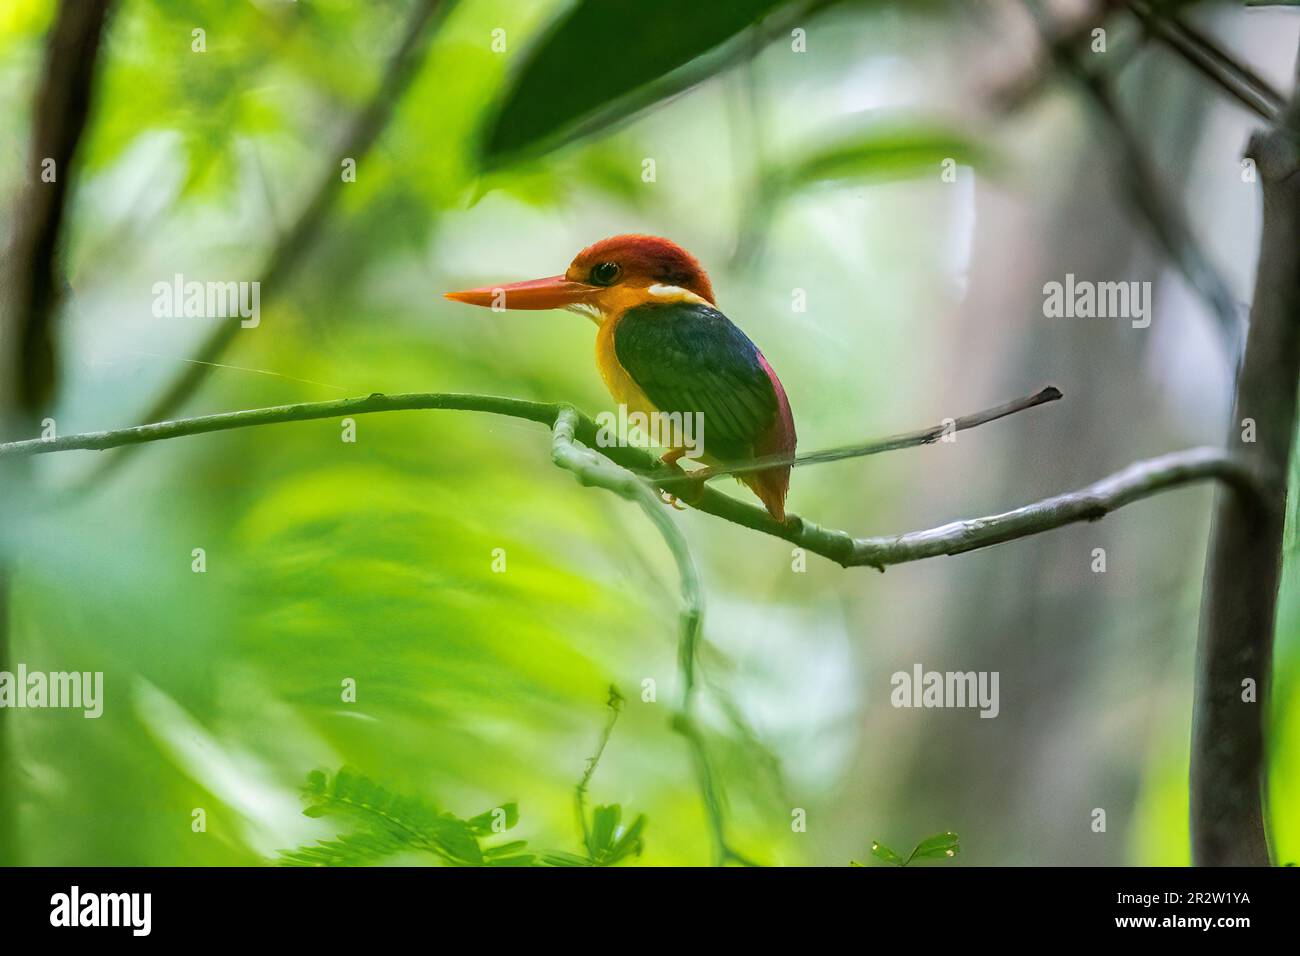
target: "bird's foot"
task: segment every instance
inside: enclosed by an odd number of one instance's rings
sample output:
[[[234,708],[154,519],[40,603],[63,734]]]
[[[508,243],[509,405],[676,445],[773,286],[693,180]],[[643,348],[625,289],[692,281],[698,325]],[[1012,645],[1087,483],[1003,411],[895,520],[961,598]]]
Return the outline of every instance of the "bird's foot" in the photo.
[[[682,502],[693,505],[698,503],[703,494],[703,483],[699,481],[689,481],[688,490],[679,495],[660,489],[658,493],[662,501],[676,510],[687,510]],[[683,450],[675,449],[665,454],[661,459],[663,464],[679,476],[689,479],[691,474],[681,467],[678,461],[684,454]]]
[[[670,506],[676,510],[681,511],[687,510],[679,497],[669,492],[660,489],[658,493],[660,498],[663,503]]]

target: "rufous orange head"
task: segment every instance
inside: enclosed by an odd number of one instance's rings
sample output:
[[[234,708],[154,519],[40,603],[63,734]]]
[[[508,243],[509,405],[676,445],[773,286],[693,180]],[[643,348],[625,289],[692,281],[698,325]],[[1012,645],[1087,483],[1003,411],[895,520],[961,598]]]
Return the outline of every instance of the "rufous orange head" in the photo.
[[[446,298],[475,305],[509,309],[570,309],[597,315],[609,314],[652,297],[671,297],[679,290],[714,304],[713,291],[707,275],[692,255],[670,240],[647,235],[619,235],[599,241],[578,253],[564,274],[546,278],[447,293]]]

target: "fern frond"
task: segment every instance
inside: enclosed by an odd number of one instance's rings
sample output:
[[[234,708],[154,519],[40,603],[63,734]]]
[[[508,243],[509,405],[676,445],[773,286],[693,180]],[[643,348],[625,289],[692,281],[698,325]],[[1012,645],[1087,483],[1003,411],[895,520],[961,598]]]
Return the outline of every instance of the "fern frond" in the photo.
[[[483,855],[469,824],[451,814],[439,812],[436,807],[418,798],[396,795],[381,785],[348,768],[343,768],[332,777],[321,771],[312,772],[303,791],[311,805],[303,812],[310,816],[319,817],[334,814],[351,815],[367,827],[384,832],[404,846],[434,853],[453,865],[482,865]]]
[[[303,793],[308,805],[303,813],[316,818],[335,815],[348,817],[377,839],[372,843],[376,853],[383,844],[390,846],[384,856],[411,849],[432,853],[450,865],[471,866],[536,865],[534,855],[520,851],[524,844],[518,841],[485,850],[480,844],[480,838],[494,835],[516,826],[519,816],[517,803],[507,803],[465,820],[418,798],[399,795],[346,766],[333,775],[319,770],[309,774]],[[313,850],[308,856],[314,866],[322,856],[333,854],[345,856],[355,848],[350,845],[341,849],[331,841],[303,850]]]
[[[354,866],[370,864],[404,851],[408,848],[388,834],[372,832],[361,832],[342,835],[335,839],[302,846],[292,850],[281,851],[277,863],[283,866]]]

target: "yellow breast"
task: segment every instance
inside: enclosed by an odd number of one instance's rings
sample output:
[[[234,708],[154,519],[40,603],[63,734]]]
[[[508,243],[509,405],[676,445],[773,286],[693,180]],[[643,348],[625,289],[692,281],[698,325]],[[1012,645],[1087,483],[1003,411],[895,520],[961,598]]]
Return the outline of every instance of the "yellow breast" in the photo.
[[[596,361],[603,379],[615,401],[626,406],[629,412],[639,411],[646,414],[659,411],[621,365],[615,352],[614,335],[618,322],[629,309],[652,302],[661,303],[688,301],[703,304],[709,304],[696,294],[677,287],[651,284],[622,286],[611,288],[602,296],[597,310],[598,316],[593,316],[599,327],[596,343]]]
[[[617,314],[603,321],[598,330],[595,350],[597,366],[609,392],[616,402],[626,406],[629,412],[640,412],[647,414],[658,410],[626,371],[617,358],[614,341],[614,331],[622,314]]]

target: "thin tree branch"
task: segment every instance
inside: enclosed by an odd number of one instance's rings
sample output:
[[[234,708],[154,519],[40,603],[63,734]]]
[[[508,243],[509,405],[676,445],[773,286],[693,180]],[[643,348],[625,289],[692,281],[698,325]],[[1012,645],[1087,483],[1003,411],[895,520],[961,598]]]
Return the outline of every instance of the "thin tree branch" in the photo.
[[[1070,20],[1038,25],[1042,43],[1030,66],[992,92],[991,98],[996,109],[1002,113],[1013,113],[1019,111],[1038,96],[1055,77],[1054,66],[1062,54],[1071,54],[1090,38],[1093,31],[1105,25],[1124,0],[1101,0]]]
[[[994,99],[1001,110],[1011,112],[1021,108],[1047,84],[1052,74],[1048,67],[1052,60],[1074,55],[1096,28],[1103,26],[1115,11],[1124,7],[1140,22],[1148,35],[1163,43],[1229,96],[1265,120],[1273,120],[1285,102],[1285,97],[1255,71],[1175,13],[1158,9],[1146,0],[1102,0],[1063,26],[1055,26],[1044,30],[1044,56],[1029,69],[995,93]]]
[[[560,409],[553,427],[552,459],[556,465],[573,473],[582,485],[601,487],[639,505],[663,538],[672,555],[680,576],[683,606],[679,618],[678,665],[681,685],[679,709],[672,721],[673,729],[684,737],[690,750],[701,795],[710,823],[715,851],[715,863],[721,867],[731,861],[753,866],[749,859],[731,847],[727,839],[725,815],[703,738],[693,716],[698,650],[703,624],[704,594],[699,572],[684,536],[651,486],[633,473],[577,442],[576,436],[583,423],[581,417],[573,408]]]
[[[1128,5],[1125,0],[1102,0],[1085,15],[1064,28],[1045,21],[1035,15],[1047,57],[1086,94],[1109,127],[1123,158],[1121,178],[1128,198],[1140,214],[1148,232],[1195,291],[1204,299],[1215,315],[1222,336],[1231,354],[1236,355],[1241,337],[1238,304],[1224,278],[1202,250],[1180,207],[1166,192],[1161,177],[1118,107],[1106,77],[1085,66],[1078,49],[1084,39],[1119,7]],[[1040,67],[999,96],[1004,110],[1014,110],[1039,89],[1050,72]]]
[[[1128,6],[1150,34],[1165,44],[1228,95],[1266,121],[1274,120],[1286,99],[1253,70],[1238,60],[1208,37],[1174,14],[1157,10],[1142,0],[1129,0]]]
[[[416,0],[403,30],[400,42],[389,62],[377,89],[360,113],[352,120],[312,189],[301,212],[270,253],[259,278],[263,308],[284,286],[323,232],[323,225],[339,194],[341,182],[340,161],[346,157],[360,161],[378,139],[423,60],[429,28],[439,10],[442,0]],[[238,322],[229,321],[218,324],[201,344],[193,359],[141,417],[154,422],[169,417],[195,393],[242,328]],[[98,470],[86,479],[88,484],[102,480],[120,458],[114,457],[103,462]]]
[[[885,452],[934,443],[946,435],[965,430],[1062,398],[1062,393],[1054,386],[1047,386],[1034,394],[1009,401],[980,412],[960,417],[928,428],[889,437],[862,444],[848,445],[790,457],[777,455],[758,458],[746,463],[701,469],[691,473],[684,479],[672,474],[663,474],[663,480],[672,483],[684,480],[697,482],[728,475],[735,476],[787,465],[796,467],[868,456]]]
[[[550,425],[562,406],[502,397],[449,393],[410,393],[390,395],[375,393],[368,396],[261,408],[201,416],[119,429],[62,436],[52,440],[30,439],[0,444],[0,459],[74,450],[104,450],[168,439],[256,426],[324,419],[379,412],[413,410],[455,410],[489,412]],[[596,426],[591,422],[592,435]]]
[[[1269,855],[1264,807],[1266,768],[1265,729],[1286,503],[1285,480],[1259,482],[1259,493],[1247,495],[1219,492],[1203,588],[1193,718],[1190,795],[1193,859],[1199,865],[1268,865]],[[1283,125],[1253,139],[1250,153],[1259,170],[1264,196],[1264,227],[1245,356],[1238,376],[1230,445],[1250,426],[1254,435],[1233,465],[1255,475],[1286,476],[1296,424],[1297,382],[1300,377],[1300,259],[1294,239],[1300,228],[1300,93],[1294,93]],[[1104,79],[1082,68],[1071,50],[1055,50],[1057,58],[1109,122],[1122,152],[1130,197],[1161,244],[1218,315],[1235,353],[1238,336],[1235,303],[1201,251],[1179,208],[1166,196],[1136,137],[1124,121]],[[1189,28],[1146,20],[1148,28],[1241,101],[1268,118],[1276,114],[1276,95],[1257,77]]]
[[[1222,481],[1244,497],[1256,498],[1264,480],[1220,448],[1200,447],[1172,453],[1137,462],[1090,485],[1001,514],[953,522],[936,528],[894,536],[854,539],[851,563],[881,567],[937,556],[961,554],[1079,522],[1096,521],[1123,506],[1179,486],[1207,480]]]
[[[1180,206],[1167,192],[1161,178],[1138,138],[1124,117],[1105,78],[1085,69],[1071,51],[1057,50],[1058,63],[1087,95],[1110,129],[1122,156],[1121,175],[1127,195],[1150,234],[1191,286],[1213,311],[1230,354],[1236,355],[1240,338],[1241,319],[1236,300],[1223,276],[1204,253]]]
[[[1199,865],[1267,865],[1270,860],[1264,811],[1267,760],[1266,735],[1274,633],[1286,513],[1286,485],[1278,482],[1261,499],[1220,494],[1215,512],[1203,589],[1193,716],[1190,784],[1193,861]],[[1248,153],[1256,162],[1263,195],[1263,219],[1254,297],[1244,357],[1238,376],[1229,445],[1240,444],[1242,460],[1255,468],[1285,474],[1291,459],[1297,412],[1297,384],[1300,379],[1300,180],[1300,92],[1298,88],[1281,125],[1253,137]]]
[[[369,396],[262,408],[202,416],[105,431],[76,434],[50,439],[29,439],[0,444],[0,459],[74,450],[103,450],[167,439],[247,427],[398,410],[462,410],[495,413],[551,425],[563,405],[500,397],[452,393],[406,393],[392,396],[376,393]],[[946,433],[969,429],[1062,398],[1060,390],[1050,385],[1037,392],[936,426],[862,444],[806,453],[793,460],[796,464],[816,464],[932,443]],[[711,472],[710,476],[762,470],[792,460],[763,458]],[[621,446],[601,449],[601,453],[626,467],[628,458],[636,459],[638,449]],[[582,415],[583,442],[594,443],[597,425]],[[641,460],[654,465],[645,472],[655,472],[661,463],[651,455],[641,453]],[[646,474],[649,478],[671,482],[677,473]],[[698,471],[690,480],[697,480],[703,473]]]
[[[692,507],[755,531],[775,536],[845,566],[885,567],[940,555],[962,553],[1081,521],[1097,519],[1124,505],[1178,485],[1205,480],[1221,480],[1250,496],[1263,493],[1273,478],[1246,466],[1222,450],[1201,447],[1139,462],[1090,486],[1008,512],[895,536],[857,538],[844,531],[825,528],[792,514],[779,523],[766,512],[706,486]],[[646,490],[663,485],[657,478],[643,479],[636,473],[653,471],[659,460],[643,449],[625,445],[601,447],[596,443],[600,430],[594,421],[565,405],[488,396],[447,393],[411,393],[269,407],[62,437],[51,440],[33,439],[0,444],[0,460],[68,450],[101,450],[134,444],[254,426],[404,410],[466,410],[498,414],[550,425],[563,410],[572,412],[576,440],[586,446],[586,459],[605,460],[619,469],[604,473],[588,469],[584,473],[620,486],[630,477]]]

